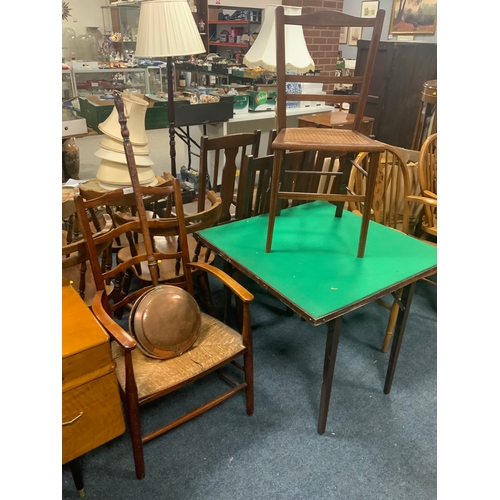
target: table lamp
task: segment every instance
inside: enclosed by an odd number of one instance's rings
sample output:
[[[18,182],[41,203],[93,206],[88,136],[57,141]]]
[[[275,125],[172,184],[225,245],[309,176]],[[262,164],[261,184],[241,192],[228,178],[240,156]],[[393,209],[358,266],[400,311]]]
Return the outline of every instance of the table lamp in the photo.
[[[262,67],[267,70],[273,72],[276,70],[276,45],[275,22],[275,10],[278,5],[270,5],[266,8],[264,21],[259,34],[257,38],[243,59],[243,63],[249,68]],[[302,27],[298,26],[286,25],[285,30],[286,56],[286,69],[300,73],[305,73],[310,70],[314,71],[315,65],[313,60],[310,55],[305,40]],[[302,8],[298,7],[284,5],[285,15],[300,15]]]
[[[175,123],[173,69],[172,57],[198,54],[206,51],[187,1],[188,0],[143,0],[141,4],[139,20],[135,56],[140,57],[167,57],[167,88],[170,144],[171,174],[176,178]]]

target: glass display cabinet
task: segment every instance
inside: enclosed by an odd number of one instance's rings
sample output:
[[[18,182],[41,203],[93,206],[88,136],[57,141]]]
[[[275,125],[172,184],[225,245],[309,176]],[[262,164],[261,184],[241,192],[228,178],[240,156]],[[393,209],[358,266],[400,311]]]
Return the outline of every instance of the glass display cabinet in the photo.
[[[62,101],[67,101],[73,99],[77,96],[76,86],[73,77],[72,71],[68,69],[66,70],[62,69]]]
[[[149,93],[149,85],[148,72],[147,68],[116,68],[112,69],[80,70],[73,70],[77,94],[80,98],[89,95],[98,95],[108,93],[115,89],[121,91],[128,90],[143,93]]]

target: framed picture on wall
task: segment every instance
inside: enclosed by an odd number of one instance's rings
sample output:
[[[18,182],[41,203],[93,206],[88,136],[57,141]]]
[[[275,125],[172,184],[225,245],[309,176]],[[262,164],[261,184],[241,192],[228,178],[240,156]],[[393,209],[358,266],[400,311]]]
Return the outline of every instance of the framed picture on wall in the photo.
[[[339,44],[346,44],[347,42],[348,32],[348,28],[346,27],[341,27],[340,30]]]
[[[361,39],[362,35],[362,28],[360,27],[351,27],[349,28],[348,41],[348,45],[352,46],[356,46],[359,39]]]
[[[409,34],[434,35],[436,31],[437,11],[437,0],[393,0],[393,6],[389,31],[392,34]]]
[[[364,18],[375,18],[379,7],[379,1],[362,1],[361,4],[361,17]]]

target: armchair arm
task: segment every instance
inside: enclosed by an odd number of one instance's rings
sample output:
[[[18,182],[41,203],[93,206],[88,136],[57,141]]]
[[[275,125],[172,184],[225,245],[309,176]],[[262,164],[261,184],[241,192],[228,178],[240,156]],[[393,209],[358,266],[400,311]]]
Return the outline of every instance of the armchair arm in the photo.
[[[191,262],[187,264],[191,268],[203,270],[218,278],[224,285],[228,286],[233,293],[240,299],[245,303],[250,303],[254,298],[254,296],[235,280],[223,271],[209,264],[202,262]]]
[[[136,348],[136,341],[123,329],[109,316],[102,304],[103,294],[106,292],[101,290],[97,292],[92,301],[92,311],[99,322],[105,329],[110,336],[125,350],[129,350],[130,351]]]
[[[419,196],[413,195],[409,195],[407,198],[408,201],[413,202],[417,202],[428,206],[437,207],[437,197],[436,199],[428,197]]]

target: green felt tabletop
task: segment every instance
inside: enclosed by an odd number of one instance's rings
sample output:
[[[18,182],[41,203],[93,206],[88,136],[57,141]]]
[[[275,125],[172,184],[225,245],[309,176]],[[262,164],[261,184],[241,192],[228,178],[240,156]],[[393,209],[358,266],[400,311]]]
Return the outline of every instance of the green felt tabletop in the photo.
[[[344,210],[342,218],[334,218],[335,206],[322,200],[285,210],[276,219],[271,253],[265,253],[268,215],[259,216],[203,230],[198,233],[206,243],[224,258],[250,276],[265,284],[271,291],[283,296],[303,312],[305,317],[313,322],[333,313],[356,305],[360,301],[429,270],[435,270],[437,263],[437,248],[432,245],[376,223],[370,222],[364,259],[357,257],[361,217]]]

